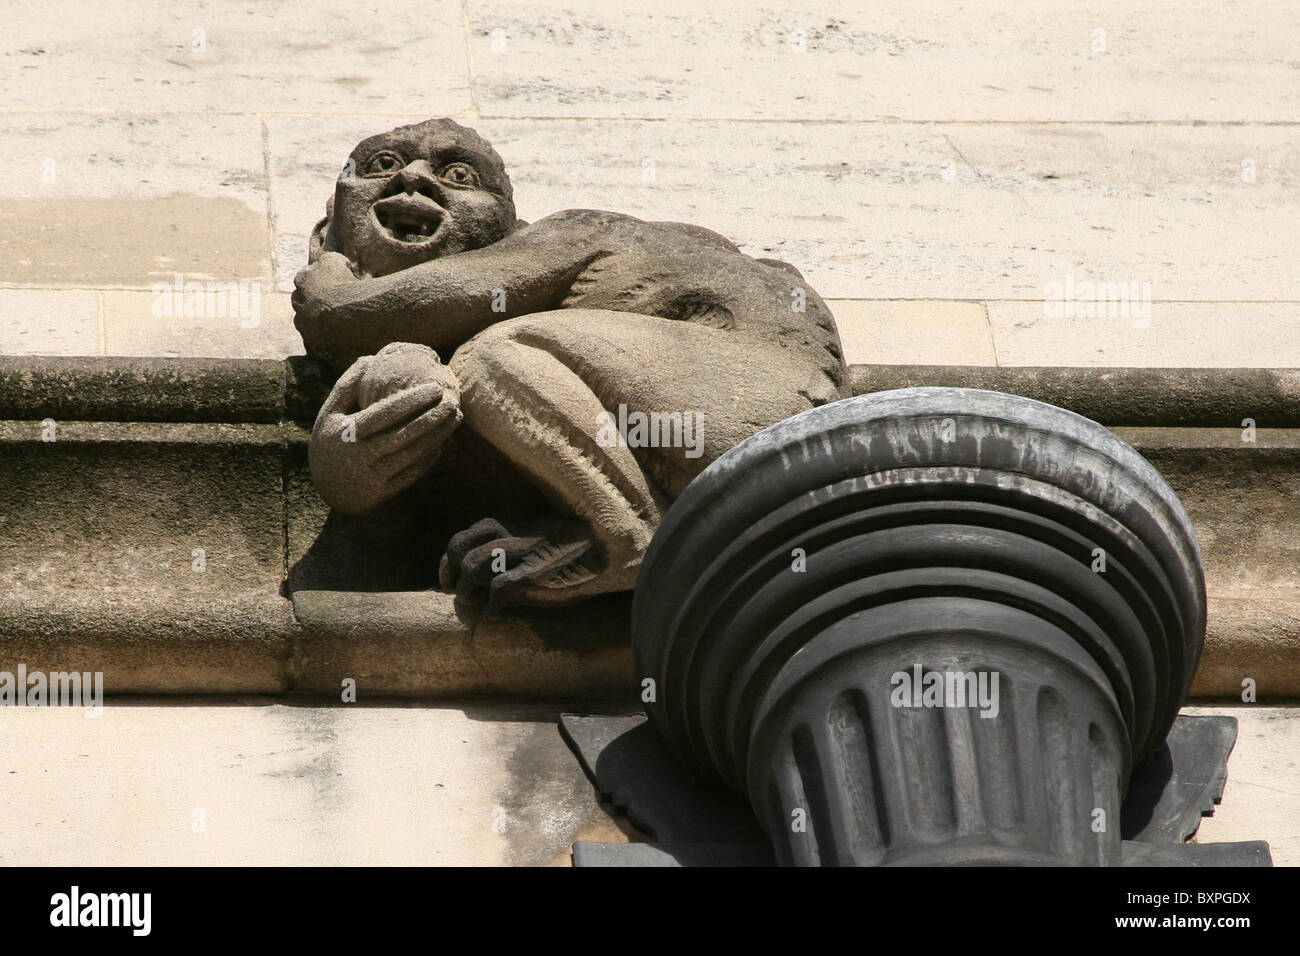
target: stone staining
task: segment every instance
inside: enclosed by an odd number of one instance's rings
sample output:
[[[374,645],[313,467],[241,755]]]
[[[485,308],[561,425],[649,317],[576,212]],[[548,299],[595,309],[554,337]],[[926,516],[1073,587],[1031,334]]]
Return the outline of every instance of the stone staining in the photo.
[[[508,605],[557,605],[633,588],[643,556],[668,506],[711,461],[768,425],[849,394],[838,333],[827,306],[792,265],[743,255],[732,242],[703,227],[585,209],[558,212],[531,224],[517,220],[504,162],[475,132],[443,118],[400,128],[363,140],[353,151],[312,240],[309,264],[296,279],[295,321],[309,352],[342,373],[314,426],[310,459],[313,478],[324,500],[343,514],[368,514],[439,466],[439,452],[456,430],[467,429],[493,447],[550,501],[550,511],[524,521],[486,517],[453,537],[441,562],[440,582],[469,602]],[[668,422],[667,436],[610,435],[612,421]],[[694,424],[689,441],[672,441],[674,421]]]

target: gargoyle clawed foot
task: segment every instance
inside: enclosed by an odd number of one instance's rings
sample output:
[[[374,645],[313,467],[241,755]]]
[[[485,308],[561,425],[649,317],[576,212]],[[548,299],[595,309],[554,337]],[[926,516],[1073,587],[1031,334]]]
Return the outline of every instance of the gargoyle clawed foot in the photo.
[[[442,588],[455,589],[457,601],[477,606],[486,604],[487,615],[493,616],[503,607],[521,604],[560,604],[575,598],[575,591],[598,575],[586,563],[593,556],[594,538],[585,523],[572,519],[554,516],[538,519],[503,523],[493,518],[484,519],[452,537],[439,566],[439,578]]]

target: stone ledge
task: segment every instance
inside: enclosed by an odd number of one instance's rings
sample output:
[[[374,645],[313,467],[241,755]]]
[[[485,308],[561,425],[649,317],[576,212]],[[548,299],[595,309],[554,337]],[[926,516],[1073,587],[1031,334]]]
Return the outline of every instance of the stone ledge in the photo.
[[[1269,702],[1300,696],[1300,590],[1280,598],[1274,595],[1210,594],[1208,600],[1208,625],[1205,649],[1190,693],[1193,699],[1220,698],[1240,701],[1245,678],[1254,680],[1258,702]]]
[[[1065,408],[1109,426],[1205,427],[1241,428],[1243,418],[1253,418],[1259,428],[1300,428],[1300,369],[1079,367],[1018,367],[855,365],[850,369],[854,394],[923,385],[979,388],[1016,394]]]
[[[302,355],[284,360],[245,359],[0,356],[0,420],[156,421],[242,423],[311,422],[333,381],[330,371]],[[1300,370],[1232,368],[1018,367],[859,364],[849,368],[854,394],[921,385],[961,386],[1011,392],[1064,407],[1109,426],[1241,427],[1242,418],[1253,418],[1259,427],[1300,428]]]
[[[449,697],[497,694],[533,697],[602,697],[623,694],[635,686],[629,632],[630,597],[624,595],[593,601],[576,610],[533,611],[496,621],[469,622],[457,614],[451,594],[435,591],[390,593],[378,592],[298,591],[293,598],[294,612],[301,627],[289,666],[291,691],[337,695],[345,678],[356,679],[358,693],[403,696]]]
[[[277,594],[154,592],[71,589],[60,591],[19,591],[0,596],[0,671],[14,672],[21,663],[30,671],[103,672],[105,694],[279,694],[339,695],[344,678],[352,678],[362,696],[444,698],[501,695],[528,697],[611,697],[627,693],[635,685],[629,640],[626,597],[598,602],[579,611],[537,612],[489,622],[466,622],[455,612],[452,595],[439,592],[298,592],[291,602]]]
[[[284,417],[286,363],[273,360],[247,359],[199,359],[0,356],[0,419],[18,420],[149,421],[238,423],[276,423]]]
[[[59,591],[10,591],[0,595],[0,670],[12,671],[22,662],[29,670],[103,672],[106,694],[263,693],[279,694],[288,691],[287,666],[296,626],[289,603],[277,594],[216,592],[208,594],[71,589]]]
[[[530,697],[613,697],[635,691],[637,680],[627,639],[627,622],[614,601],[592,613],[550,612],[550,620],[518,616],[495,622],[467,623],[455,613],[451,596],[440,592],[403,592],[400,607],[386,593],[299,592],[291,603],[275,595],[168,595],[162,612],[157,597],[80,590],[63,592],[38,592],[0,597],[0,670],[14,670],[20,662],[32,670],[104,671],[107,694],[300,694],[338,696],[345,678],[353,678],[363,696],[445,698],[498,695]],[[1210,596],[1207,645],[1191,692],[1194,699],[1239,698],[1245,678],[1254,679],[1260,701],[1269,702],[1300,695],[1300,598]]]
[[[446,593],[403,590],[401,606],[384,594],[409,584],[380,575],[368,590],[321,590],[336,584],[291,571],[322,537],[328,512],[305,476],[305,430],[329,378],[309,361],[0,359],[0,406],[23,419],[0,425],[0,596],[0,658],[47,670],[104,670],[112,693],[337,693],[348,676],[370,695],[428,696],[487,695],[599,697],[636,687],[627,640],[627,596],[572,611],[537,611],[494,622],[463,621]],[[1254,677],[1262,700],[1300,694],[1300,427],[1260,427],[1254,443],[1243,442],[1239,417],[1254,417],[1260,426],[1300,425],[1300,373],[1283,370],[1109,369],[993,369],[855,366],[859,389],[939,382],[1016,390],[1101,419],[1154,463],[1184,500],[1201,537],[1210,594],[1209,638],[1194,694],[1238,697],[1242,678]],[[323,548],[325,558],[342,561],[363,535]],[[207,574],[189,574],[190,548],[207,548]],[[40,418],[58,418],[58,442],[41,442]],[[1227,427],[1187,427],[1209,419]]]

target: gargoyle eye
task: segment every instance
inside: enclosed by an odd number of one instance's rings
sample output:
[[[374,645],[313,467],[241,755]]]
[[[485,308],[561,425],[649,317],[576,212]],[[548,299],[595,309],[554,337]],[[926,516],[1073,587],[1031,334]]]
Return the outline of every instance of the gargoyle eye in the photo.
[[[372,176],[377,175],[392,174],[404,167],[405,163],[399,155],[391,151],[381,151],[368,158],[365,167],[365,175]]]
[[[439,174],[440,178],[454,185],[469,186],[478,184],[478,176],[473,167],[463,162],[456,162],[448,165],[441,170]]]

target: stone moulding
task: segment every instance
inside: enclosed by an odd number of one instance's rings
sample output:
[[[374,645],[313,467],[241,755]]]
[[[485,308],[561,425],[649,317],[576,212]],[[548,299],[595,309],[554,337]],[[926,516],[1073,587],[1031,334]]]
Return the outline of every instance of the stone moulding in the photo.
[[[301,356],[286,359],[0,356],[0,420],[29,421],[51,417],[62,420],[269,423],[291,420],[310,426],[334,379],[314,360]],[[1259,428],[1283,429],[1300,428],[1300,368],[1140,368],[939,366],[858,364],[849,367],[853,394],[923,385],[978,388],[1020,395],[1065,408],[1109,426],[1210,427],[1240,428],[1242,418],[1254,418]]]
[[[1259,428],[1300,428],[1300,369],[1232,368],[1145,368],[906,366],[852,365],[851,380],[854,394],[918,386],[941,386],[975,388],[1018,395],[1067,409],[1112,428],[1126,426],[1243,428],[1243,419],[1251,417]]]
[[[414,538],[386,542],[387,560],[360,568],[347,589],[320,573],[319,555],[357,555],[357,535],[374,549],[374,526],[327,528],[331,519],[306,474],[307,429],[333,380],[313,360],[299,357],[286,360],[0,357],[0,634],[6,659],[33,668],[103,670],[109,693],[335,693],[343,677],[356,677],[363,693],[453,697],[481,693],[604,696],[634,687],[628,642],[628,595],[615,595],[574,609],[523,613],[490,623],[461,620],[447,595],[430,589],[420,619],[395,620],[382,592],[431,587],[427,555]],[[1192,697],[1239,697],[1243,679],[1254,678],[1261,700],[1300,695],[1300,508],[1295,507],[1300,469],[1300,371],[1284,369],[1001,368],[857,365],[851,369],[855,394],[924,384],[980,388],[1015,393],[1067,408],[1111,428],[1152,462],[1185,503],[1202,542],[1208,586],[1209,633]],[[1245,419],[1255,422],[1254,441],[1245,440]]]

